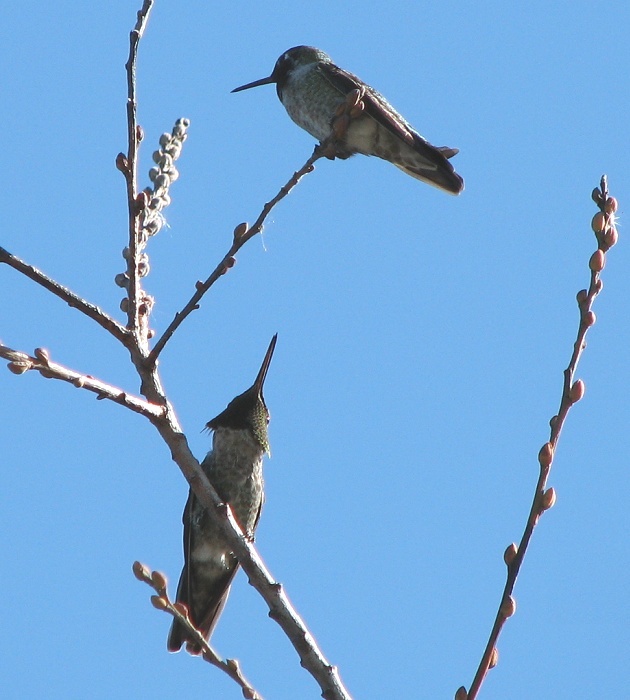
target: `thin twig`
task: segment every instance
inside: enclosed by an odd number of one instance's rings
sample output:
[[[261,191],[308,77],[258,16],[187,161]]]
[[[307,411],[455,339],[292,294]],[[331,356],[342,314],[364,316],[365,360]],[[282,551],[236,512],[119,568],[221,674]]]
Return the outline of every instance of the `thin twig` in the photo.
[[[124,327],[98,307],[90,303],[43,273],[38,269],[32,266],[0,247],[0,263],[4,263],[26,276],[64,301],[71,307],[77,309],[97,323],[126,346],[128,342],[128,332]]]
[[[18,375],[31,370],[39,372],[43,377],[56,379],[67,382],[78,388],[81,388],[96,394],[98,399],[108,399],[148,418],[152,421],[164,416],[164,408],[153,404],[139,397],[135,396],[91,376],[82,374],[50,360],[47,351],[42,348],[37,348],[32,356],[0,344],[0,356],[9,362],[8,369]]]
[[[130,34],[130,43],[129,56],[126,65],[128,94],[127,99],[128,152],[125,158],[121,153],[116,161],[126,180],[127,190],[129,229],[129,253],[127,258],[128,286],[128,325],[140,350],[146,348],[148,327],[144,321],[147,315],[143,311],[141,281],[139,270],[139,264],[141,229],[141,211],[146,199],[142,196],[138,197],[137,186],[137,165],[139,144],[144,134],[137,123],[136,74],[138,45],[146,27],[149,15],[153,5],[153,0],[145,0],[142,7],[138,12],[136,25]]]
[[[489,669],[494,667],[498,661],[497,640],[506,621],[515,612],[516,604],[512,595],[519,572],[532,535],[541,515],[555,504],[555,490],[546,486],[557,444],[566,418],[571,406],[581,399],[584,393],[584,383],[580,380],[574,381],[575,374],[582,352],[586,346],[585,340],[588,329],[595,323],[595,315],[591,308],[602,287],[600,274],[605,264],[605,254],[617,241],[617,231],[615,225],[616,199],[609,197],[606,177],[602,176],[600,188],[593,191],[593,198],[600,210],[593,219],[592,226],[598,242],[598,248],[589,259],[590,283],[588,290],[581,290],[577,296],[580,318],[576,339],[568,366],[564,371],[562,394],[558,412],[550,421],[550,439],[541,448],[538,457],[540,469],[532,504],[521,540],[518,547],[514,544],[509,545],[504,554],[507,570],[507,577],[500,604],[487,645],[469,691],[462,687],[456,693],[456,700],[473,700],[475,699]]]
[[[233,659],[222,660],[209,644],[203,635],[193,624],[188,614],[186,606],[181,603],[173,603],[170,599],[167,592],[167,579],[161,572],[149,570],[146,566],[137,561],[133,565],[133,571],[136,578],[150,586],[158,594],[151,597],[151,602],[156,609],[169,613],[183,625],[189,633],[189,637],[202,651],[201,655],[204,660],[218,668],[229,676],[241,687],[244,697],[248,700],[263,700],[261,695],[257,692],[243,674],[237,661]]]
[[[176,313],[174,318],[154,346],[148,357],[149,364],[154,364],[166,344],[177,329],[190,313],[199,308],[199,302],[212,285],[235,264],[235,255],[249,240],[262,231],[265,220],[271,211],[298,183],[302,177],[314,170],[314,163],[324,155],[319,145],[311,156],[299,170],[294,173],[290,179],[279,191],[275,197],[265,204],[259,216],[251,227],[246,224],[241,224],[235,228],[232,245],[211,274],[204,282],[198,281],[196,285],[196,291],[182,310]]]
[[[258,218],[250,228],[246,223],[239,224],[235,229],[231,247],[206,281],[196,283],[196,291],[182,310],[176,313],[174,318],[157,342],[148,356],[148,365],[154,365],[164,347],[177,329],[190,313],[199,308],[199,302],[212,285],[235,264],[235,255],[245,243],[261,232],[265,221],[271,211],[298,183],[303,176],[313,171],[315,162],[323,157],[333,160],[339,152],[339,144],[343,141],[350,123],[363,112],[363,107],[357,105],[363,101],[364,89],[354,89],[348,94],[345,102],[340,105],[331,124],[331,133],[325,140],[316,146],[311,156],[280,190],[275,197],[265,204]]]

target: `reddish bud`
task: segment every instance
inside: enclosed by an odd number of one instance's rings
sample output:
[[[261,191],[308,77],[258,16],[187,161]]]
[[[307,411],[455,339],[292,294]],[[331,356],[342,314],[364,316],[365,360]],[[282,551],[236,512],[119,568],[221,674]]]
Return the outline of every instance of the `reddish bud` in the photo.
[[[152,595],[150,599],[152,604],[156,609],[161,610],[168,610],[168,601],[164,597],[156,595]]]
[[[541,467],[548,468],[552,464],[553,458],[553,447],[551,443],[547,441],[541,448],[539,452],[538,459]]]
[[[49,354],[47,350],[43,348],[35,348],[34,353],[35,357],[43,363],[48,365],[49,361]]]
[[[117,169],[125,174],[128,170],[128,161],[126,157],[123,153],[119,153],[117,156],[115,161]]]
[[[576,403],[582,399],[584,395],[585,389],[585,385],[583,381],[579,378],[572,386],[569,391],[569,398],[572,404]]]
[[[601,240],[606,249],[607,250],[613,247],[618,241],[618,234],[617,230],[615,226],[610,226],[602,235]]]
[[[597,249],[592,255],[589,261],[589,267],[592,271],[596,272],[600,272],[603,270],[605,263],[605,257],[604,253],[601,249]]]
[[[504,559],[505,563],[509,566],[513,561],[518,551],[517,545],[515,543],[511,543],[506,549],[504,553]]]
[[[151,573],[149,569],[143,564],[138,561],[133,562],[132,570],[135,577],[139,580],[145,582],[151,582]]]
[[[501,604],[500,609],[501,615],[506,619],[510,617],[515,613],[516,609],[516,604],[515,599],[511,596],[507,596]]]
[[[163,590],[167,587],[167,580],[165,576],[161,572],[157,571],[153,571],[151,575],[151,580],[153,585],[156,589]]]
[[[615,197],[609,197],[605,203],[605,209],[606,213],[610,214],[614,214],[618,208],[618,203]]]
[[[468,694],[465,688],[466,687],[461,686],[456,692],[454,698],[454,700],[468,700]]]
[[[592,198],[595,203],[599,205],[602,203],[602,196],[601,192],[599,188],[595,188],[592,192]]]
[[[234,230],[234,240],[238,240],[239,239],[247,232],[248,228],[249,228],[247,223],[243,222],[236,226]]]
[[[548,490],[543,493],[541,501],[541,510],[545,511],[551,508],[555,505],[556,499],[556,493],[554,488],[550,487]]]
[[[594,312],[593,311],[589,311],[585,314],[584,315],[583,320],[584,324],[588,327],[590,327],[595,324],[596,320],[596,316]]]
[[[13,374],[20,375],[32,368],[32,363],[27,361],[14,361],[8,363],[7,367]]]
[[[605,218],[604,213],[600,211],[595,214],[592,220],[592,228],[595,233],[599,233],[603,231],[605,226]]]

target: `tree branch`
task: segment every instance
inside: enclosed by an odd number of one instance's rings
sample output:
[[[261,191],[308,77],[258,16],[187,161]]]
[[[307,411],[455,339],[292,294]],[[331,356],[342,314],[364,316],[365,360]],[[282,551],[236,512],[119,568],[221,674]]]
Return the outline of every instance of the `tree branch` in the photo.
[[[169,599],[167,591],[167,579],[161,572],[151,571],[144,565],[137,561],[133,565],[133,572],[137,579],[147,584],[156,591],[157,595],[151,597],[151,601],[154,607],[170,614],[186,627],[192,638],[202,651],[202,658],[209,663],[217,667],[231,678],[241,687],[244,697],[248,700],[263,700],[261,696],[245,678],[240,668],[238,661],[234,659],[221,659],[202,634],[194,625],[190,619],[186,606],[181,603],[173,602]]]
[[[120,153],[117,159],[117,165],[125,177],[127,188],[129,231],[129,253],[127,257],[128,291],[129,302],[127,307],[128,325],[136,341],[138,348],[144,351],[147,343],[148,327],[146,321],[148,314],[146,300],[142,299],[142,292],[140,279],[141,227],[140,214],[145,203],[144,197],[138,197],[137,188],[137,165],[139,145],[144,133],[137,123],[136,77],[138,45],[146,27],[153,4],[153,0],[145,0],[137,16],[137,22],[130,34],[130,46],[128,60],[126,64],[128,97],[127,102],[128,151],[127,157]]]
[[[37,269],[0,247],[0,263],[5,263],[46,289],[64,301],[71,307],[77,309],[100,325],[124,345],[128,345],[128,331],[119,323],[96,306],[88,302]]]
[[[108,399],[154,421],[164,415],[164,408],[153,404],[93,377],[89,375],[82,374],[50,360],[48,352],[42,348],[35,349],[33,356],[12,349],[0,343],[0,357],[9,361],[8,369],[15,374],[19,375],[31,370],[39,372],[43,377],[56,379],[67,382],[78,388],[85,389],[97,395],[97,399]]]
[[[196,291],[182,310],[176,313],[174,318],[156,343],[149,355],[148,362],[154,365],[164,347],[181,324],[191,312],[199,308],[199,303],[210,287],[236,263],[235,255],[249,240],[262,231],[265,220],[271,211],[298,183],[302,177],[314,170],[314,163],[324,155],[318,146],[311,156],[299,170],[295,172],[286,184],[279,191],[275,197],[265,204],[255,223],[250,227],[245,223],[239,224],[234,231],[232,245],[209,277],[204,282],[198,281],[196,285]]]
[[[592,196],[600,211],[593,217],[592,226],[599,246],[589,259],[590,281],[588,290],[584,289],[577,294],[580,317],[577,335],[569,363],[563,374],[563,388],[558,412],[550,421],[550,439],[540,449],[538,457],[540,469],[532,503],[525,528],[519,544],[510,544],[505,551],[504,558],[507,568],[507,578],[489,639],[469,691],[463,687],[459,688],[455,696],[456,700],[472,700],[476,697],[488,671],[498,663],[497,640],[506,621],[516,611],[516,604],[512,595],[520,569],[532,535],[541,515],[554,505],[556,497],[555,490],[546,486],[557,445],[565,420],[571,407],[583,397],[585,386],[582,380],[574,381],[575,373],[582,353],[586,346],[585,340],[588,329],[595,323],[596,318],[592,308],[593,303],[603,286],[599,276],[605,265],[605,253],[616,244],[618,236],[615,224],[615,213],[617,209],[617,202],[613,197],[609,197],[606,176],[602,176],[600,186],[594,190]]]

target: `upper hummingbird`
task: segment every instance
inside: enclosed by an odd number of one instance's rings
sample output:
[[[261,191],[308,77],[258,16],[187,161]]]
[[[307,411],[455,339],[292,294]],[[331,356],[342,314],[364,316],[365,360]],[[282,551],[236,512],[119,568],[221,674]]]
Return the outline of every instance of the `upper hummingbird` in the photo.
[[[262,85],[275,83],[278,96],[292,120],[321,142],[329,137],[337,110],[352,90],[363,89],[363,113],[351,120],[338,146],[337,157],[344,159],[356,153],[375,155],[392,163],[411,176],[452,194],[459,194],[464,188],[463,180],[447,160],[458,153],[458,149],[432,146],[397,112],[381,94],[354,75],[336,66],[328,55],[315,47],[299,46],[290,49],[279,57],[270,76],[235,88],[232,93]]]
[[[263,386],[276,344],[277,333],[272,339],[253,385],[230,402],[226,409],[206,424],[206,428],[213,431],[213,447],[201,463],[201,467],[223,502],[229,504],[235,518],[245,535],[253,539],[264,500],[264,487],[262,469],[263,456],[270,453],[268,434],[269,413],[263,397]],[[238,561],[228,545],[223,540],[210,514],[199,502],[191,489],[183,514],[184,565],[178,585],[176,599],[187,606],[192,623],[209,639],[228,597],[231,582],[238,568]],[[189,639],[186,629],[174,619],[169,635],[167,645],[169,651],[177,652],[186,641],[188,651],[193,654],[201,652],[198,645]]]

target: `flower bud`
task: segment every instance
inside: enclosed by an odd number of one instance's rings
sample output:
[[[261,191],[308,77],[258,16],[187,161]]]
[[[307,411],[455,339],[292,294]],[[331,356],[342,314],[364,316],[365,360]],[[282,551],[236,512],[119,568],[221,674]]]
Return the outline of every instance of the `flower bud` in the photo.
[[[605,203],[605,211],[609,214],[613,214],[617,211],[618,205],[617,199],[613,197],[609,197]]]
[[[601,249],[597,249],[592,255],[589,261],[589,267],[592,271],[596,272],[600,272],[603,270],[605,263],[605,257],[604,253]]]
[[[145,582],[150,582],[151,578],[150,571],[146,566],[138,561],[133,562],[132,570],[135,577],[139,580]]]
[[[43,363],[48,365],[49,361],[49,354],[47,350],[43,348],[35,348],[34,353],[35,357]]]
[[[514,598],[510,595],[505,598],[501,604],[500,609],[501,615],[506,619],[510,617],[515,613],[516,609],[516,603]]]
[[[506,549],[504,553],[504,559],[505,563],[509,566],[513,561],[518,551],[517,545],[515,543],[511,543]]]
[[[126,273],[118,273],[115,277],[115,284],[119,287],[127,289],[129,284],[129,279]]]
[[[13,361],[8,363],[7,368],[13,373],[17,375],[23,374],[32,368],[32,363],[28,361]]]
[[[167,585],[167,580],[165,576],[161,572],[157,571],[153,571],[151,574],[151,581],[155,588],[160,589],[165,589]]]
[[[541,501],[541,510],[545,511],[551,508],[555,505],[556,499],[556,493],[554,488],[551,487],[543,493]]]
[[[585,385],[583,381],[579,378],[572,386],[569,391],[569,398],[572,404],[576,403],[582,399],[584,395],[585,389]]]
[[[116,158],[116,168],[120,171],[124,173],[128,171],[128,161],[126,157],[123,153],[119,153]]]
[[[168,610],[168,602],[164,597],[156,595],[152,595],[150,599],[152,604],[156,609],[161,610]]]
[[[553,458],[553,447],[551,443],[547,441],[541,448],[539,452],[538,459],[541,467],[548,468],[552,464]]]
[[[235,241],[241,238],[247,231],[249,227],[245,221],[235,227],[233,235]]]
[[[600,211],[595,214],[592,220],[592,228],[595,233],[599,233],[603,231],[605,226],[605,218],[604,213]]]
[[[615,226],[611,226],[604,231],[601,238],[602,242],[606,249],[606,250],[611,248],[617,243],[618,239],[618,234],[617,230]]]

